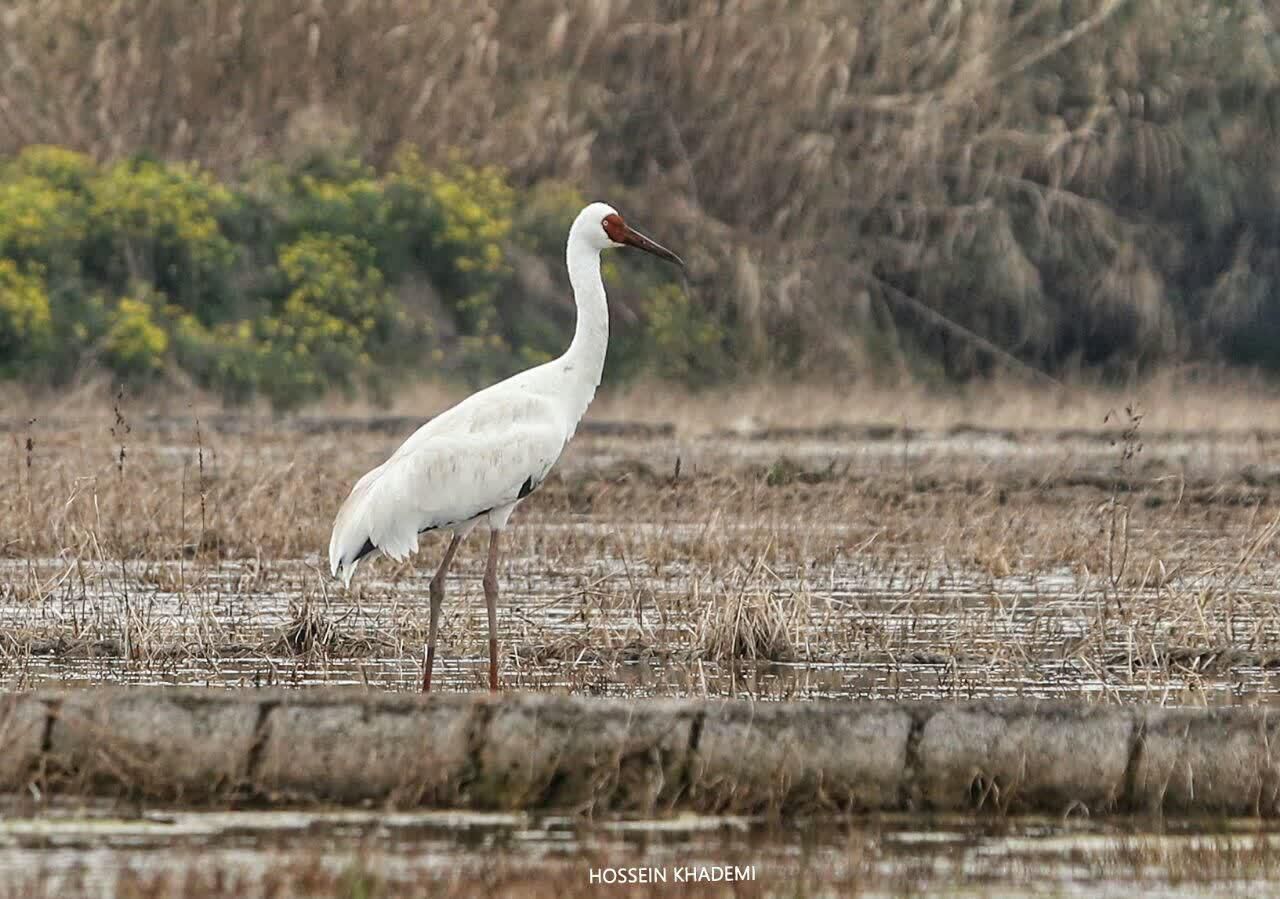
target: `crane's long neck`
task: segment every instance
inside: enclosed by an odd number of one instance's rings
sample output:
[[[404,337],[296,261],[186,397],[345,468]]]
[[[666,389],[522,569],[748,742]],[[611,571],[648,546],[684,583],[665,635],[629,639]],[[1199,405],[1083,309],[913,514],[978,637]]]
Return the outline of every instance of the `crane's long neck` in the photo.
[[[574,337],[562,360],[570,389],[566,398],[576,422],[584,414],[601,380],[608,342],[608,312],[606,296],[601,274],[600,251],[582,241],[570,238],[567,251],[567,266],[577,309],[577,321]]]

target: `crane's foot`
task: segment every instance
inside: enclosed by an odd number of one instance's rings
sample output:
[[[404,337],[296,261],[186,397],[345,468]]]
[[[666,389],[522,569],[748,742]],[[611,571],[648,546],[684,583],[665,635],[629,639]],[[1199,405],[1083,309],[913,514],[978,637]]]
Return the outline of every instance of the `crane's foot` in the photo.
[[[497,639],[489,639],[490,647],[489,688],[491,692],[499,692],[497,651]]]

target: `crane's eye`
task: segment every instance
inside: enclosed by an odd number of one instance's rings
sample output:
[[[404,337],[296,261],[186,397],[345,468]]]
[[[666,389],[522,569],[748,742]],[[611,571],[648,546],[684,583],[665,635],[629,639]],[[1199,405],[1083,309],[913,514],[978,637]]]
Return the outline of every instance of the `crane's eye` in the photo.
[[[624,243],[623,238],[626,232],[626,227],[620,215],[615,213],[607,216],[602,220],[602,227],[607,237],[612,241],[616,243]]]

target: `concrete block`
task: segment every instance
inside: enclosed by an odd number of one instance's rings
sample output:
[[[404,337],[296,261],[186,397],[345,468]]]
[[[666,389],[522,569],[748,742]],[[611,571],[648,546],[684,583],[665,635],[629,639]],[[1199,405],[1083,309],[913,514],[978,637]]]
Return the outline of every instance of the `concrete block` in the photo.
[[[1135,767],[1131,800],[1136,809],[1158,812],[1280,815],[1280,753],[1272,751],[1280,734],[1280,714],[1264,709],[1145,709],[1146,731]]]
[[[383,702],[368,694],[308,699],[295,703],[287,699],[271,709],[263,727],[264,739],[258,752],[253,778],[255,791],[269,797],[290,797],[339,802],[374,800],[405,806],[448,803],[456,798],[458,785],[472,767],[470,740],[477,703],[468,697],[443,697],[436,701]]]
[[[243,781],[258,719],[258,704],[230,694],[214,692],[112,689],[104,691],[68,691],[57,696],[60,701],[51,734],[48,760],[51,771],[62,771],[70,780],[107,792],[147,795],[174,801],[209,798],[225,794]]]
[[[492,703],[491,714],[479,752],[477,778],[468,795],[481,806],[503,808],[546,807],[605,810],[652,811],[675,801],[680,790],[695,710],[687,703],[661,702],[636,703],[620,700],[589,700],[558,696],[514,695]]]
[[[900,802],[912,716],[907,711],[891,705],[831,703],[757,703],[739,701],[704,704],[707,709],[691,770],[689,799],[701,810],[750,812],[776,808],[810,808],[848,810],[896,808]]]
[[[1132,711],[1113,706],[986,702],[967,706],[939,707],[925,721],[918,748],[917,781],[925,808],[949,810],[983,807],[1008,811],[1035,810],[1058,814],[1079,806],[1094,814],[1112,809],[1123,796],[1133,730]]]
[[[48,706],[38,698],[30,694],[10,694],[0,697],[0,792],[14,792],[22,790],[37,771],[48,717]]]

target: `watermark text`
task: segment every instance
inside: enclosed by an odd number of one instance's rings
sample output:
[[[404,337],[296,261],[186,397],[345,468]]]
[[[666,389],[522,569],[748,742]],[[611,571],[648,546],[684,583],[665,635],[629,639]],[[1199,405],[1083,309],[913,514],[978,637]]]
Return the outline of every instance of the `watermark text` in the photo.
[[[620,885],[658,883],[691,883],[696,882],[719,883],[746,882],[756,880],[756,869],[755,865],[743,866],[721,865],[684,865],[680,866],[659,867],[651,866],[590,868],[588,874],[590,884],[615,884]]]

